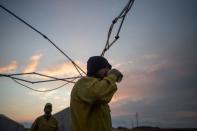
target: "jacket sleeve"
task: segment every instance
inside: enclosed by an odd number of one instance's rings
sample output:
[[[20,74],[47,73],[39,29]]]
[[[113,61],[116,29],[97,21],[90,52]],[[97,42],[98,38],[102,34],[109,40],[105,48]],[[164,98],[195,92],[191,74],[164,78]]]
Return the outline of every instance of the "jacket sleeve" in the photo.
[[[37,131],[38,129],[38,124],[37,123],[38,119],[36,119],[32,125],[31,127],[31,131]]]
[[[78,88],[78,97],[82,100],[88,103],[92,104],[96,102],[108,103],[110,102],[112,98],[114,93],[115,93],[117,89],[116,80],[117,79],[115,75],[113,75],[113,74],[106,77],[105,77],[101,80],[95,79],[97,78],[92,78],[91,80],[83,81],[89,84],[85,84],[86,87],[80,88]]]

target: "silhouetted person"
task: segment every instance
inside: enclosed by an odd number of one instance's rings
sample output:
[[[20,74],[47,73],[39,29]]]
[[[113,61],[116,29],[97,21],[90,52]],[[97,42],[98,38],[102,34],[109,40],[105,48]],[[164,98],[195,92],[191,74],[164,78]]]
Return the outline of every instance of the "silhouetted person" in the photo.
[[[81,79],[77,81],[72,90],[71,95],[70,107],[71,119],[71,125],[72,131],[112,131],[112,125],[109,105],[108,105],[117,89],[116,81],[121,81],[121,80],[123,76],[118,70],[114,69],[111,70],[111,66],[105,58],[100,56],[92,56],[94,57],[90,57],[87,63],[87,75],[86,77],[82,77]]]
[[[44,110],[45,114],[37,118],[32,125],[31,130],[32,131],[58,131],[58,127],[57,120],[51,115],[52,109],[52,104],[50,103],[46,103],[46,106],[45,104]]]

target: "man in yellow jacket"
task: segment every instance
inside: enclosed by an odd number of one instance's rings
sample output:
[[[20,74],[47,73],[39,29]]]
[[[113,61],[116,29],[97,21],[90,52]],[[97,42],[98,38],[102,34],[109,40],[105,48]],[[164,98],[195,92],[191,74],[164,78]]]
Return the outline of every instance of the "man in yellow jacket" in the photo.
[[[90,57],[87,63],[87,76],[83,77],[79,80],[77,82],[74,86],[71,93],[70,109],[71,119],[71,127],[72,131],[112,131],[112,125],[109,105],[108,105],[117,89],[116,82],[121,81],[123,75],[118,70],[114,69],[111,70],[111,66],[105,58],[101,56],[92,56],[94,57]]]
[[[31,130],[32,131],[58,131],[58,124],[56,119],[51,115],[52,109],[52,104],[50,103],[46,103],[46,106],[45,104],[44,110],[45,114],[37,118],[32,125]]]

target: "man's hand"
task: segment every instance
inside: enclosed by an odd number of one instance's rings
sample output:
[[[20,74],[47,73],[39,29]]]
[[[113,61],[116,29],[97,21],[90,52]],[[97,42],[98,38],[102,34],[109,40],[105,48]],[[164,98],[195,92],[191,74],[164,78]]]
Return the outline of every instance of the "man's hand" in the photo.
[[[116,75],[117,79],[116,82],[121,82],[122,78],[123,78],[123,74],[118,70],[117,69],[113,69],[109,71],[108,71],[107,75],[113,74]]]

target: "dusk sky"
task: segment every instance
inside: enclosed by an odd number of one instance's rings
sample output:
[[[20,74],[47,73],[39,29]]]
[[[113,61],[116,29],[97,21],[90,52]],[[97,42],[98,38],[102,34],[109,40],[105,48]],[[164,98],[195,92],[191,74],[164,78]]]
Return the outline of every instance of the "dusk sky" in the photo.
[[[197,128],[197,24],[197,0],[136,0],[132,8],[126,18],[120,33],[120,38],[110,49],[105,55],[113,66],[123,72],[124,76],[123,81],[118,86],[118,90],[110,104],[113,124],[113,126],[122,126],[131,127],[132,123],[135,127],[135,115],[137,111],[139,115],[139,125],[166,127],[181,127],[179,128],[193,127]],[[53,41],[81,67],[86,71],[86,62],[90,56],[100,55],[107,39],[107,34],[112,20],[117,16],[128,1],[129,0],[0,0],[0,4],[9,9],[46,35]],[[0,8],[0,73],[7,74],[12,73],[33,72],[37,72],[61,78],[69,76],[76,76],[77,72],[69,61],[45,39],[15,18]],[[51,102],[53,105],[53,114],[69,106],[70,102],[70,94],[73,84],[70,84],[58,90],[46,93],[40,93],[34,92],[15,83],[10,78],[0,77],[0,114],[3,114],[21,123],[30,122],[43,113],[43,108],[46,102]],[[54,88],[64,83],[59,81],[33,85],[27,84],[33,88],[42,90]],[[25,76],[24,79],[34,80],[36,76]]]

